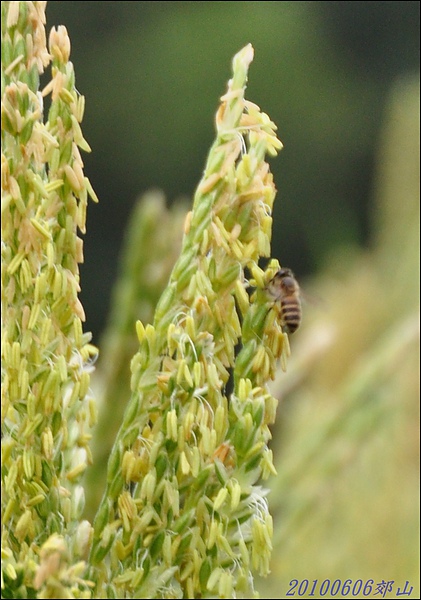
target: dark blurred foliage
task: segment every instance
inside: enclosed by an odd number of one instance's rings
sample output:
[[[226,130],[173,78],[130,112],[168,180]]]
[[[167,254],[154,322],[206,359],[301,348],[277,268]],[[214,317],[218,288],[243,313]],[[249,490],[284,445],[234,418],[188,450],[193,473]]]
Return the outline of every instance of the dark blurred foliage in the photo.
[[[47,28],[63,23],[69,31],[78,90],[87,97],[83,129],[93,153],[84,156],[86,171],[101,201],[89,207],[84,264],[81,269],[82,299],[87,315],[87,328],[93,331],[96,344],[105,321],[124,231],[136,197],[153,186],[163,189],[170,204],[182,195],[191,197],[200,178],[214,132],[213,117],[229,76],[232,56],[249,41],[255,48],[255,61],[251,67],[247,98],[257,103],[277,124],[285,148],[277,159],[270,161],[279,193],[274,216],[273,255],[301,275],[315,273],[340,245],[366,245],[370,232],[370,195],[372,187],[374,155],[385,103],[390,86],[398,78],[419,71],[419,2],[57,2],[47,4]]]

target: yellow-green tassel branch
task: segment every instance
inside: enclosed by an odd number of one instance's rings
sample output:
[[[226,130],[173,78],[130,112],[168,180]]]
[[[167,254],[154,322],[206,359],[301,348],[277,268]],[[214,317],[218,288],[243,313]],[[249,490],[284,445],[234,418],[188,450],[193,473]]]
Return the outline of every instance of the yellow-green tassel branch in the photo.
[[[274,421],[276,402],[265,386],[274,373],[276,359],[287,350],[281,329],[274,320],[265,294],[257,292],[250,303],[244,271],[245,267],[253,274],[257,287],[262,287],[276,269],[275,263],[264,274],[256,264],[259,258],[270,253],[271,213],[275,190],[264,155],[281,149],[273,123],[257,106],[244,100],[244,91],[253,49],[249,44],[234,57],[233,75],[216,117],[217,137],[210,152],[203,178],[196,192],[192,211],[187,215],[181,256],[175,264],[169,283],[158,304],[153,325],[136,324],[140,347],[132,362],[132,395],[109,462],[107,489],[95,520],[91,578],[97,578],[99,588],[108,580],[117,595],[128,593],[140,597],[226,597],[254,595],[252,571],[264,574],[269,572],[272,526],[264,491],[256,484],[261,476],[274,471],[267,443],[270,437],[268,425]]]
[[[79,264],[83,259],[82,242],[77,233],[77,228],[84,233],[88,194],[95,196],[83,170],[83,164],[79,150],[89,148],[81,133],[80,125],[85,100],[75,90],[73,64],[69,61],[70,41],[64,26],[50,32],[49,52],[46,47],[44,2],[2,2],[2,305],[3,328],[2,335],[2,435],[3,525],[2,548],[9,597],[63,597],[73,589],[86,589],[87,584],[76,580],[85,569],[83,562],[75,566],[85,553],[91,532],[81,520],[85,492],[79,481],[90,461],[89,428],[95,422],[96,409],[90,394],[90,362],[97,349],[90,345],[90,334],[83,333],[84,312],[79,299]],[[51,79],[41,94],[39,90],[39,76],[51,63]],[[44,122],[43,97],[52,93],[48,119]]]

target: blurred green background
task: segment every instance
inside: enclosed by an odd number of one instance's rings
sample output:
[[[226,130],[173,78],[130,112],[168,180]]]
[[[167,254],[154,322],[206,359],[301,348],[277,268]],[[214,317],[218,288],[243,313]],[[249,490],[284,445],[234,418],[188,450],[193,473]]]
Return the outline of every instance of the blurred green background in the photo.
[[[102,406],[94,443],[94,465],[88,474],[88,512],[91,516],[102,489],[108,452],[128,396],[129,362],[137,347],[133,323],[138,318],[148,321],[179,249],[184,214],[199,180],[214,133],[213,117],[230,75],[232,56],[249,41],[255,47],[255,60],[251,66],[247,98],[259,104],[277,124],[285,148],[271,164],[278,192],[274,215],[273,255],[296,272],[307,296],[302,327],[291,339],[292,355],[288,368],[272,385],[280,404],[272,442],[278,476],[269,482],[275,535],[271,577],[256,583],[263,599],[284,597],[293,578],[310,582],[305,598],[314,582],[374,579],[372,597],[381,580],[395,582],[385,598],[395,598],[398,587],[413,586],[412,598],[419,594],[419,2],[50,2],[47,6],[47,26],[65,23],[71,37],[78,89],[87,97],[83,131],[94,152],[84,157],[86,170],[101,201],[89,208],[82,281],[82,299],[95,342],[102,345],[94,386]]]
[[[262,107],[278,125],[279,135],[285,146],[280,156],[271,162],[278,193],[274,217],[273,255],[301,276],[318,272],[338,244],[366,244],[369,239],[374,162],[386,100],[394,80],[419,71],[419,2],[57,2],[47,3],[47,27],[65,23],[71,38],[77,88],[87,97],[83,129],[93,153],[84,157],[87,172],[101,201],[99,206],[90,205],[85,243],[85,263],[82,267],[82,300],[87,316],[87,328],[93,331],[96,343],[104,326],[125,228],[137,196],[154,186],[164,190],[168,204],[183,196],[191,198],[199,181],[214,134],[214,115],[231,73],[231,57],[249,41],[255,47],[255,59],[251,67],[247,97]]]

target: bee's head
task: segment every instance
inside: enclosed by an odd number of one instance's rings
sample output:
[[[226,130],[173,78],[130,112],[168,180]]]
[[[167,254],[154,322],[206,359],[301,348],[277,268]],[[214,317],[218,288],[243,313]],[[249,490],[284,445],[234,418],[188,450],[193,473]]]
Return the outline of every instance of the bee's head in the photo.
[[[295,278],[293,273],[291,269],[287,268],[282,268],[278,270],[275,276],[276,277],[280,279],[287,277],[289,277],[294,279]]]
[[[276,282],[279,286],[283,289],[284,293],[291,294],[296,291],[298,286],[294,275],[291,269],[287,268],[282,268],[277,271],[272,281]]]

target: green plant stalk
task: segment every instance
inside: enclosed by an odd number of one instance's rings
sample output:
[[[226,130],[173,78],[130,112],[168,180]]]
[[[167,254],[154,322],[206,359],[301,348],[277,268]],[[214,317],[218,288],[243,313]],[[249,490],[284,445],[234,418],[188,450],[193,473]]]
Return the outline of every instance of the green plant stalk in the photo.
[[[130,395],[130,362],[139,345],[134,324],[139,317],[144,323],[151,323],[156,305],[163,290],[167,284],[171,271],[180,252],[183,224],[188,208],[185,202],[178,201],[167,209],[163,192],[153,189],[141,197],[133,210],[125,236],[118,277],[113,289],[110,311],[105,331],[100,341],[101,354],[92,382],[98,401],[98,421],[92,441],[93,465],[88,469],[85,483],[87,503],[86,515],[89,520],[93,517],[101,499],[106,479],[107,462]]]
[[[248,69],[254,53],[249,44],[233,58],[233,75],[216,117],[217,137],[211,149],[203,177],[196,192],[192,211],[187,215],[181,255],[175,265],[167,287],[157,306],[153,325],[136,324],[140,348],[131,361],[131,397],[108,463],[107,487],[94,522],[90,577],[96,584],[95,597],[250,597],[255,595],[252,573],[268,574],[271,545],[272,524],[264,491],[256,483],[274,471],[271,453],[267,446],[270,435],[268,426],[275,418],[276,401],[267,390],[267,383],[274,375],[276,359],[286,360],[288,349],[287,339],[263,289],[278,267],[274,260],[264,272],[256,265],[260,257],[270,255],[271,215],[275,189],[264,154],[275,154],[282,146],[275,134],[275,126],[257,106],[243,99]],[[249,298],[244,268],[251,272],[257,291]]]
[[[82,332],[83,309],[79,299],[79,264],[83,259],[82,242],[77,233],[77,228],[84,233],[88,194],[97,199],[84,173],[79,149],[90,150],[79,129],[85,101],[75,89],[73,65],[69,60],[70,42],[64,27],[52,30],[47,51],[45,31],[45,2],[2,2],[2,314],[3,318],[2,345],[3,372],[2,383],[2,515],[2,549],[4,561],[3,595],[13,597],[75,597],[68,594],[91,594],[80,577],[85,568],[83,563],[89,543],[90,525],[79,520],[84,504],[84,491],[79,481],[90,460],[89,429],[95,421],[96,409],[89,391],[91,359],[97,350],[90,344],[90,334]],[[51,62],[52,78],[41,94],[38,77]],[[52,95],[47,122],[43,123],[43,95]]]

